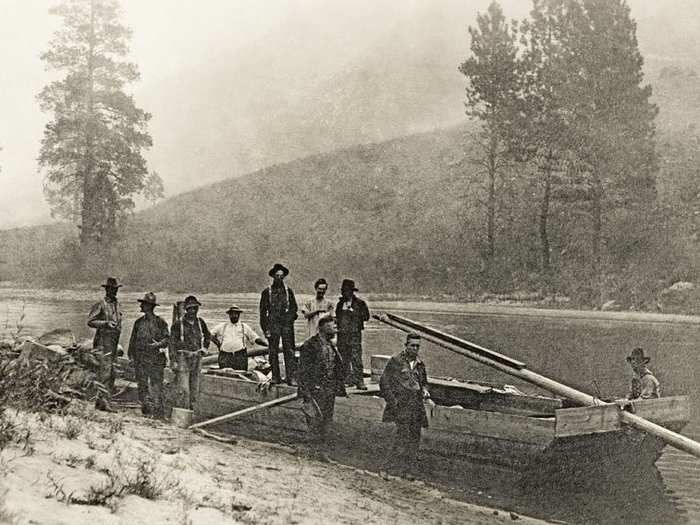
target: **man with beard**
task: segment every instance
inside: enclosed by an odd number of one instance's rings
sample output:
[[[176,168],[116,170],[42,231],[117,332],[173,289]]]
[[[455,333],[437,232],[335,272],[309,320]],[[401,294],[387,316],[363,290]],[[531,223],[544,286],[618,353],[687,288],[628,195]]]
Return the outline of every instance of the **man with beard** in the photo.
[[[269,271],[268,275],[273,278],[272,284],[261,292],[260,309],[260,324],[269,346],[269,359],[272,370],[272,383],[281,383],[281,376],[279,360],[279,344],[281,339],[284,355],[285,381],[288,385],[292,385],[296,375],[294,326],[294,322],[297,318],[297,305],[293,290],[284,283],[284,279],[289,273],[289,269],[277,262]]]
[[[163,382],[164,370],[167,360],[167,349],[169,341],[168,323],[154,313],[154,309],[158,304],[154,293],[148,291],[142,299],[138,299],[143,316],[136,320],[133,327],[127,352],[128,358],[133,361],[138,389],[138,395],[143,415],[151,414],[157,418],[163,418]]]
[[[362,332],[364,325],[370,318],[369,310],[365,302],[354,294],[357,290],[354,280],[344,279],[341,285],[341,295],[335,311],[338,329],[338,348],[344,361],[346,372],[346,384],[355,386],[362,391],[368,389],[364,384],[364,373],[362,357]]]
[[[98,354],[99,366],[98,380],[105,390],[98,389],[95,402],[95,407],[101,410],[112,411],[109,401],[114,392],[115,375],[114,370],[114,363],[117,358],[119,341],[122,323],[122,314],[117,297],[118,290],[121,286],[114,277],[109,277],[102,286],[105,290],[105,297],[99,302],[93,305],[89,313],[87,322],[88,326],[96,330],[93,342],[94,351]]]
[[[174,355],[171,355],[171,362],[176,362],[178,382],[178,406],[192,410],[197,398],[199,387],[199,380],[202,356],[206,354],[211,342],[211,335],[204,320],[198,317],[198,310],[201,304],[196,297],[191,295],[186,298],[183,306],[186,313],[171,327],[171,347],[174,351]]]

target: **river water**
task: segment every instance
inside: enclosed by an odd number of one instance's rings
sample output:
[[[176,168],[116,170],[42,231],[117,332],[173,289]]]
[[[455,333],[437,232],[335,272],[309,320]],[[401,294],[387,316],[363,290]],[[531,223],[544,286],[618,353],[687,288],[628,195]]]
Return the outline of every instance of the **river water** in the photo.
[[[697,347],[700,334],[700,318],[641,314],[567,312],[466,304],[369,300],[371,311],[385,310],[409,317],[525,362],[528,368],[589,393],[603,397],[623,397],[628,389],[629,371],[624,358],[634,346],[642,346],[652,358],[650,367],[661,381],[664,395],[691,395],[692,420],[682,433],[700,441],[700,396],[696,384],[700,369]],[[700,460],[667,447],[655,468],[640,478],[616,480],[594,480],[585,486],[573,478],[570,484],[550,486],[516,487],[473,474],[465,485],[452,489],[458,497],[482,504],[494,504],[547,519],[576,523],[700,523]],[[54,328],[71,328],[78,339],[91,336],[85,320],[90,307],[100,296],[100,290],[61,291],[0,288],[0,332],[18,332],[37,335]],[[543,393],[518,380],[426,343],[422,355],[430,375],[513,384],[524,391]],[[242,319],[258,330],[258,294],[206,295],[198,296],[203,305],[199,313],[211,326],[226,319],[225,310],[232,302],[245,309]],[[365,332],[364,346],[367,368],[369,354],[390,354],[402,349],[403,334],[372,319]],[[140,315],[137,300],[143,293],[122,292],[120,296],[125,317],[122,345],[127,343],[133,321]],[[172,302],[182,299],[182,294],[159,294],[160,314],[170,322]],[[304,323],[298,320],[296,331],[299,341],[305,336]]]

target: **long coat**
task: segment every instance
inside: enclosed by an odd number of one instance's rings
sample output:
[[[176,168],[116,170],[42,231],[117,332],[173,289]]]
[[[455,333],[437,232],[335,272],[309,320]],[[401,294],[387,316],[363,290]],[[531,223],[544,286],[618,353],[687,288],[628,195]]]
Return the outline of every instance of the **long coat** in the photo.
[[[424,365],[420,360],[416,360],[415,368],[411,369],[410,364],[403,350],[391,358],[385,368],[380,380],[380,393],[387,403],[383,415],[383,422],[410,423],[419,422],[422,427],[428,427],[428,421],[423,400],[423,389],[427,384],[427,373]]]
[[[342,359],[338,351],[334,351],[333,370],[331,375],[332,379],[328,380],[329,372],[326,368],[327,364],[321,357],[322,346],[319,334],[315,335],[304,342],[300,348],[299,383],[299,390],[302,397],[307,398],[311,395],[314,390],[318,388],[325,388],[332,389],[336,396],[346,396],[344,381],[344,367]]]

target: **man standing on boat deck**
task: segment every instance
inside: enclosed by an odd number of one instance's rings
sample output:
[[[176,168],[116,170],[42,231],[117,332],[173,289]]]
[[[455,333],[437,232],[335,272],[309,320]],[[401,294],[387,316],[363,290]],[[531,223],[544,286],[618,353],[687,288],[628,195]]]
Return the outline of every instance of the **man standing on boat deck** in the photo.
[[[338,330],[338,348],[345,364],[346,370],[346,384],[354,385],[361,390],[368,389],[364,384],[364,373],[362,357],[362,332],[364,325],[370,318],[369,310],[367,304],[354,294],[358,290],[353,279],[343,279],[341,286],[341,296],[335,310]]]
[[[164,369],[168,360],[167,351],[169,340],[169,332],[167,322],[153,312],[158,303],[154,292],[147,292],[143,298],[137,300],[144,315],[135,321],[132,331],[127,352],[129,359],[133,362],[138,388],[138,395],[143,415],[151,414],[157,418],[163,418],[163,385]]]
[[[109,400],[113,394],[115,377],[114,368],[114,362],[117,358],[119,341],[122,323],[122,314],[117,297],[118,290],[121,286],[114,277],[109,277],[102,286],[105,290],[105,297],[99,302],[92,306],[88,316],[87,325],[96,330],[93,342],[93,349],[97,352],[100,365],[98,380],[104,387],[106,392],[98,391],[96,396],[95,407],[101,410],[111,411]]]
[[[327,436],[328,428],[333,418],[335,396],[346,396],[344,384],[344,368],[341,356],[332,340],[337,331],[334,318],[326,316],[319,320],[318,333],[304,342],[300,349],[299,386],[299,393],[304,401],[303,410],[306,416],[313,441],[324,442]]]
[[[297,305],[293,290],[284,283],[284,279],[289,273],[289,269],[277,262],[269,271],[268,275],[274,279],[271,285],[262,291],[260,303],[260,324],[269,346],[269,359],[272,370],[272,383],[281,383],[281,377],[279,359],[279,344],[281,339],[283,349],[285,372],[285,382],[291,386],[296,374],[294,327],[294,322],[297,318]]]
[[[217,325],[212,331],[212,340],[219,349],[218,360],[219,368],[229,368],[246,371],[248,367],[248,360],[247,349],[248,345],[258,344],[267,348],[267,343],[255,333],[251,327],[246,323],[240,321],[240,316],[243,310],[234,304],[226,312],[229,316],[229,321]]]
[[[386,403],[382,421],[387,422],[394,422],[396,426],[396,432],[392,451],[393,459],[398,460],[402,463],[416,461],[419,449],[421,429],[428,426],[428,421],[424,405],[424,400],[430,397],[427,387],[427,374],[424,364],[418,357],[420,346],[420,336],[414,333],[408,333],[404,350],[391,358],[385,368],[380,380],[380,392]]]
[[[192,410],[198,395],[202,356],[206,354],[210,345],[211,335],[204,320],[197,316],[200,303],[194,295],[186,297],[184,304],[185,314],[171,327],[171,348],[174,352],[170,361],[176,363],[178,383],[178,406]]]
[[[646,366],[650,362],[650,357],[644,355],[644,350],[641,348],[634,348],[631,353],[626,359],[632,368],[633,372],[633,376],[631,380],[630,391],[627,400],[660,398],[660,384],[658,380]]]
[[[328,287],[326,280],[322,278],[315,281],[314,288],[316,293],[315,297],[304,304],[301,311],[308,323],[308,338],[312,337],[318,333],[318,325],[321,318],[328,317],[332,317],[334,313],[334,306],[331,300],[324,298]]]

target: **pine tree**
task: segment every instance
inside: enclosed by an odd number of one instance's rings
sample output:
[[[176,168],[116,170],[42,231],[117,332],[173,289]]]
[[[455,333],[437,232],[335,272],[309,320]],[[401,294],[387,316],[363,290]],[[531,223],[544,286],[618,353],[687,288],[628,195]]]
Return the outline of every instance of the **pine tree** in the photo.
[[[480,148],[474,160],[480,168],[479,175],[485,175],[486,197],[486,268],[490,271],[494,263],[496,238],[497,184],[508,164],[508,134],[512,132],[513,114],[519,87],[517,64],[517,34],[515,25],[507,21],[499,4],[493,0],[485,14],[478,14],[476,27],[469,27],[471,56],[458,69],[467,77],[466,98],[466,114],[481,121],[481,130],[477,142]]]
[[[45,171],[45,194],[55,216],[66,218],[79,223],[81,247],[98,246],[115,237],[120,221],[134,208],[133,195],[143,191],[147,168],[141,152],[153,144],[146,127],[151,115],[137,107],[132,96],[124,92],[125,85],[137,80],[139,75],[136,65],[125,60],[131,31],[119,22],[119,8],[116,0],[65,0],[48,12],[63,18],[63,25],[54,35],[48,50],[41,57],[49,69],[62,73],[63,77],[47,85],[38,96],[42,110],[52,113],[52,119],[45,127],[38,163]]]

